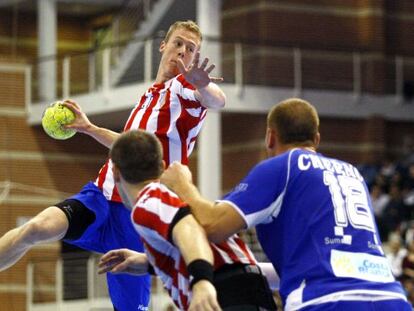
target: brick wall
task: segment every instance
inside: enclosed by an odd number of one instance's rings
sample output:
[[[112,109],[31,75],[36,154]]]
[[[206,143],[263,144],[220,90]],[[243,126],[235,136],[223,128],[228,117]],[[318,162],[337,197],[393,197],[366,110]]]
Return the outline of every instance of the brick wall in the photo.
[[[396,159],[402,158],[404,151],[403,147],[405,140],[414,138],[414,124],[410,122],[399,122],[385,119],[379,116],[372,116],[366,119],[349,119],[329,117],[321,117],[320,124],[321,143],[319,149],[320,153],[347,161],[356,165],[367,162],[378,162],[389,156]],[[236,185],[255,164],[266,157],[264,138],[266,127],[266,114],[223,113],[222,118],[222,138],[223,184],[223,192],[227,191]],[[195,162],[190,168],[196,169]]]
[[[88,137],[78,134],[68,141],[56,141],[48,137],[40,127],[31,127],[27,125],[24,104],[24,78],[23,73],[13,73],[1,71],[0,66],[0,123],[0,182],[9,181],[13,183],[9,195],[0,204],[0,236],[15,227],[20,217],[32,217],[45,208],[59,201],[70,194],[76,193],[87,181],[95,179],[97,172],[106,158],[107,150]],[[25,310],[26,267],[28,262],[33,261],[55,260],[60,255],[60,247],[59,242],[38,247],[28,252],[16,265],[0,274],[0,311]],[[37,285],[41,284],[44,291],[36,292],[35,298],[40,301],[49,299],[53,296],[54,280],[54,266],[49,263],[41,267],[37,266],[35,277]],[[1,194],[5,188],[0,188]]]
[[[321,0],[312,1],[302,0],[289,0],[275,1],[271,0],[247,1],[223,0],[222,37],[230,42],[239,41],[245,42],[244,51],[246,55],[244,59],[246,83],[286,86],[293,86],[293,80],[291,76],[293,68],[292,50],[286,49],[295,47],[302,48],[303,88],[351,90],[353,86],[352,81],[352,51],[364,52],[361,62],[362,78],[362,91],[374,93],[395,93],[395,55],[414,56],[414,33],[409,30],[414,28],[414,3],[408,0],[350,1],[337,0],[333,1]],[[226,60],[223,65],[225,76],[233,77],[232,52],[230,47],[224,50]],[[404,74],[407,81],[414,81],[414,66],[407,63],[404,66]],[[283,53],[277,51],[264,45],[286,48]],[[249,74],[250,68],[262,74],[253,76]],[[322,51],[336,52],[330,55]],[[349,53],[343,55],[338,52]]]

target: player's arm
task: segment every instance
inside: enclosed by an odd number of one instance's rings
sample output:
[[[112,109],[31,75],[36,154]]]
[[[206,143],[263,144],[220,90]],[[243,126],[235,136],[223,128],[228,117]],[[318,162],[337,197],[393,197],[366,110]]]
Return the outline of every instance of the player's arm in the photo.
[[[207,108],[219,109],[224,107],[226,98],[224,93],[217,84],[213,83],[223,81],[223,78],[211,77],[210,74],[216,66],[212,64],[207,67],[209,60],[208,58],[205,58],[201,64],[199,64],[200,58],[200,53],[197,51],[193,62],[189,68],[185,67],[181,59],[179,59],[177,64],[180,71],[184,76],[188,82],[192,84],[196,88],[195,95],[196,99],[200,101],[201,105]]]
[[[110,148],[113,143],[118,137],[120,134],[105,128],[99,127],[93,124],[88,118],[79,105],[75,102],[71,100],[64,100],[63,104],[74,112],[76,117],[74,122],[64,127],[74,129],[78,132],[86,134],[90,136],[100,143],[108,148]]]
[[[151,272],[152,268],[149,263],[146,254],[138,252],[128,249],[116,249],[108,252],[101,257],[98,266],[98,273],[101,274],[109,272],[115,274],[123,273],[137,275],[142,275]]]
[[[175,188],[177,193],[183,201],[188,203],[194,216],[204,229],[205,230],[209,240],[215,243],[220,243],[234,234],[248,227],[242,217],[230,204],[223,202],[215,203],[204,198],[203,198],[194,184],[187,182],[180,182]]]
[[[213,279],[213,254],[204,231],[191,214],[187,214],[172,225],[171,236],[172,240],[179,249],[182,256],[187,265],[187,269],[189,273],[192,287],[192,298],[189,310],[221,310],[218,304],[216,291],[212,283]]]
[[[161,182],[165,184],[181,197],[180,198],[190,206],[191,212],[207,233],[208,239],[213,242],[218,243],[226,239],[232,235],[246,228],[247,226],[242,216],[235,210],[233,206],[225,202],[214,203],[202,197],[198,190],[192,182],[191,173],[187,167],[177,162],[173,162],[170,166],[164,173],[161,178]]]
[[[206,87],[196,89],[195,93],[195,97],[200,101],[201,105],[207,108],[218,109],[222,108],[224,107],[226,98],[224,93],[217,84],[210,82]]]

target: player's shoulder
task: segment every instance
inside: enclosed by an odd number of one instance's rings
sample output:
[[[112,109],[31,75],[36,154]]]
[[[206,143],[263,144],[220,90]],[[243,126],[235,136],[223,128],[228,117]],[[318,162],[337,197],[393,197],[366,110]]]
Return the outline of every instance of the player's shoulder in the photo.
[[[290,153],[286,151],[285,153],[272,157],[263,160],[254,166],[254,168],[250,171],[249,176],[255,180],[259,179],[263,181],[274,180],[279,178],[284,179],[289,167],[289,161]]]
[[[188,206],[178,197],[179,196],[169,189],[169,188],[162,184],[158,180],[153,182],[152,182],[145,186],[141,191],[138,196],[136,203],[137,206],[150,205],[167,205],[173,207],[181,207]]]
[[[195,88],[192,84],[188,82],[182,74],[178,74],[173,80],[173,84],[176,84],[186,89],[195,90]]]
[[[298,156],[300,151],[299,149],[292,149],[273,157],[271,157],[259,163],[259,166],[265,167],[270,166],[272,167],[277,166],[283,166],[288,165],[292,158]]]

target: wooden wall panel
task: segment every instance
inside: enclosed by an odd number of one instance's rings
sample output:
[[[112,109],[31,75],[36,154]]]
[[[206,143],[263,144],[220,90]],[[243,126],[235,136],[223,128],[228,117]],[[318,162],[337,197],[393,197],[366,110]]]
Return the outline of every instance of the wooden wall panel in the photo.
[[[1,98],[1,102],[0,107],[24,107],[24,97],[25,95],[23,85],[24,87],[24,75],[20,73],[12,73],[4,72],[0,71],[0,82],[1,88],[0,92]]]

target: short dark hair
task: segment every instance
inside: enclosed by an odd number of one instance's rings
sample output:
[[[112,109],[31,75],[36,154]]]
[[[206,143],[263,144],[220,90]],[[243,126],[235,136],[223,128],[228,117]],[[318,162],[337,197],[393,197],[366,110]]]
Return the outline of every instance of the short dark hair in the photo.
[[[268,127],[276,130],[280,142],[284,144],[297,144],[307,146],[313,146],[315,137],[319,130],[319,118],[316,109],[307,101],[297,98],[289,98],[275,105],[270,111],[267,118]]]
[[[121,134],[112,146],[109,154],[113,163],[114,163],[119,170],[122,176],[127,182],[135,184],[148,180],[159,178],[163,170],[163,160],[161,144],[156,136],[142,130],[131,130]]]

